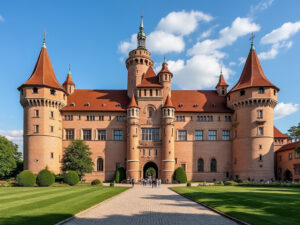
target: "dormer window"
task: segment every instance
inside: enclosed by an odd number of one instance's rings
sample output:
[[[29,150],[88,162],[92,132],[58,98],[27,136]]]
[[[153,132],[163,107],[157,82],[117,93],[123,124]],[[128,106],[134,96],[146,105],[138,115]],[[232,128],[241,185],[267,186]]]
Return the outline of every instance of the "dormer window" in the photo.
[[[216,106],[217,105],[213,103],[211,106],[213,107],[211,108],[215,108]]]
[[[198,104],[194,104],[193,107],[198,107],[199,105]]]
[[[167,74],[165,74],[165,80],[167,80]]]
[[[32,90],[34,94],[37,94],[38,92],[38,88],[36,87],[35,86]]]
[[[75,103],[73,102],[69,105],[74,106],[75,106]]]
[[[121,105],[122,104],[118,103],[117,102],[116,107],[121,107]]]
[[[264,88],[259,88],[258,91],[259,94],[264,94],[265,91]]]
[[[88,107],[89,105],[90,107],[90,103],[85,103],[84,106]]]
[[[56,91],[53,89],[51,89],[50,92],[51,95],[56,95]]]
[[[245,94],[245,90],[241,90],[240,92],[240,96],[244,96]]]
[[[179,104],[179,107],[182,108],[183,106],[183,104]]]

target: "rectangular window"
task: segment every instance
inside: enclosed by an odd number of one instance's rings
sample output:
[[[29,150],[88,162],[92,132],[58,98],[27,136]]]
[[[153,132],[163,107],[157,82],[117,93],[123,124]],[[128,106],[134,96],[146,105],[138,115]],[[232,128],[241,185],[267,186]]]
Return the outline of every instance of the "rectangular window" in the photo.
[[[119,141],[123,140],[123,131],[121,130],[114,130],[113,133],[114,140],[118,140]]]
[[[264,134],[264,130],[263,127],[259,127],[258,130],[258,135],[263,135]]]
[[[156,158],[158,155],[158,151],[159,150],[155,149],[155,154]]]
[[[54,131],[54,126],[50,126],[50,132],[53,133]]]
[[[142,128],[142,140],[149,141],[159,141],[160,139],[160,129],[158,128]]]
[[[35,110],[35,117],[39,117],[39,110]]]
[[[102,115],[99,116],[99,121],[104,121],[104,116]]]
[[[34,87],[32,90],[33,93],[36,94],[38,93],[38,88]]]
[[[150,96],[152,96],[152,89],[150,89]]]
[[[148,156],[151,157],[151,149],[149,149],[148,152]]]
[[[73,120],[73,115],[64,115],[64,120],[71,121]]]
[[[186,164],[184,163],[182,163],[181,166],[184,170],[185,172],[186,170]]]
[[[262,119],[263,117],[263,110],[257,110],[257,117],[258,119]]]
[[[289,160],[292,160],[293,158],[293,154],[291,153],[290,152],[288,156]]]
[[[126,120],[126,117],[124,116],[116,116],[116,120],[118,121],[122,121],[122,122]]]
[[[95,119],[95,115],[87,115],[87,121],[94,121]]]
[[[282,155],[278,156],[278,161],[282,161],[282,156],[280,156]]]
[[[120,168],[121,167],[121,163],[119,162],[117,162],[116,165],[116,169]]]
[[[264,88],[259,88],[258,91],[259,94],[264,94],[265,90],[264,92]]]
[[[217,140],[217,131],[215,130],[209,130],[208,133],[208,140],[212,141]]]
[[[39,133],[39,125],[35,125],[35,133]]]
[[[226,141],[230,140],[230,130],[223,130],[222,133],[222,140],[226,140]]]
[[[231,116],[225,116],[225,120],[226,122],[230,122],[231,120]]]
[[[144,96],[146,96],[146,92],[147,93],[145,88],[144,91]]]
[[[203,139],[203,130],[195,130],[194,137],[194,139],[198,141],[202,141]]]
[[[185,130],[179,130],[178,133],[178,140],[182,141],[186,141],[187,139],[187,131]]]
[[[98,140],[101,140],[102,141],[107,139],[106,130],[98,130]]]
[[[259,161],[262,161],[262,154],[260,154],[259,157]]]
[[[300,164],[294,164],[294,168],[295,174],[300,174]]]
[[[158,89],[156,89],[156,96],[160,95],[159,94]]]
[[[176,121],[185,121],[185,116],[176,116]]]
[[[92,140],[92,130],[90,129],[84,129],[83,132],[83,140]]]
[[[53,89],[51,89],[50,92],[51,95],[56,95],[56,91]]]
[[[74,140],[74,129],[66,129],[66,140]]]
[[[299,152],[295,152],[295,159],[299,159],[300,157],[300,153]]]
[[[54,153],[52,151],[51,153],[51,157],[53,160],[54,156]]]
[[[54,119],[54,111],[51,111],[50,114],[50,118],[53,119]]]
[[[143,149],[143,157],[145,157],[145,149]]]

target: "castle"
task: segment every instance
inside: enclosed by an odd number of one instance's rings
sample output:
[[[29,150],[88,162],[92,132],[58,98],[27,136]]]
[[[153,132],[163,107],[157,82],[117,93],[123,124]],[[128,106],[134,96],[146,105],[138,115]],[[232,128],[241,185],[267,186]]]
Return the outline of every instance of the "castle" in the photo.
[[[203,180],[223,180],[234,179],[269,180],[275,178],[274,143],[274,134],[281,134],[273,125],[273,112],[277,102],[278,88],[268,80],[263,71],[252,42],[250,51],[239,80],[229,92],[227,83],[221,73],[215,90],[172,90],[171,85],[173,76],[165,60],[159,73],[154,72],[151,54],[146,47],[146,37],[142,20],[137,37],[137,48],[129,52],[126,62],[128,73],[127,90],[91,90],[75,89],[70,70],[62,86],[57,80],[44,42],[31,77],[17,89],[20,91],[20,102],[24,110],[24,168],[36,173],[47,166],[54,173],[61,173],[61,160],[65,149],[73,139],[83,139],[90,147],[95,170],[84,178],[88,181],[93,179],[112,180],[117,167],[125,167],[127,177],[133,177],[137,181],[144,177],[146,169],[152,166],[165,184],[171,182],[174,170],[181,166],[186,172],[188,180],[196,181]],[[276,141],[278,149],[282,145]]]

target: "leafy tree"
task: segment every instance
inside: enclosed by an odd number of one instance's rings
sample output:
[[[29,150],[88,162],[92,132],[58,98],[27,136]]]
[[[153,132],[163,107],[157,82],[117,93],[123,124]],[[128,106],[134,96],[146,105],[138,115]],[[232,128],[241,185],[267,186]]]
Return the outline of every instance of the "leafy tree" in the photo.
[[[63,167],[62,165],[62,170],[65,171],[76,171],[81,180],[86,173],[91,173],[93,170],[93,163],[91,157],[92,152],[91,154],[88,144],[87,146],[84,141],[80,140],[75,140],[70,143],[70,145],[65,149],[65,153],[62,159]]]
[[[122,167],[118,168],[117,168],[115,175],[115,179],[113,180],[117,183],[120,183],[124,180],[126,179],[126,172],[124,168]]]
[[[153,167],[149,167],[146,171],[146,177],[150,177],[151,175],[152,178],[156,178],[156,171]]]
[[[186,183],[187,181],[187,177],[185,172],[183,168],[182,167],[178,167],[174,172],[173,179],[175,182],[180,183]]]
[[[299,141],[300,139],[300,124],[299,122],[297,126],[292,126],[288,131],[288,136],[294,141]]]
[[[296,145],[295,152],[300,153],[300,145],[298,145],[297,147]]]
[[[20,163],[22,162],[21,157],[22,157],[22,153],[17,151],[18,149],[18,145],[8,140],[6,137],[0,136],[0,179],[10,177],[17,174],[19,172],[15,170],[17,170],[19,165],[20,168]]]

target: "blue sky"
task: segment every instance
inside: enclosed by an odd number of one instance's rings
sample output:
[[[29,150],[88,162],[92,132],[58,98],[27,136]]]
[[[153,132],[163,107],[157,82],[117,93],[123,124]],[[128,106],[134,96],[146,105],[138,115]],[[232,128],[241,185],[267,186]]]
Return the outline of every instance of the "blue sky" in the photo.
[[[300,113],[298,109],[300,102],[297,91],[300,81],[299,71],[300,45],[300,2],[296,0],[283,1],[275,0],[240,1],[236,0],[221,1],[217,0],[197,1],[73,1],[29,1],[0,1],[0,91],[1,99],[0,122],[0,134],[5,135],[18,144],[22,143],[23,111],[19,103],[19,94],[16,88],[30,77],[42,44],[42,32],[46,29],[48,34],[47,47],[58,80],[62,83],[66,76],[69,64],[71,64],[73,79],[79,89],[126,89],[127,73],[124,61],[129,50],[135,47],[135,36],[140,22],[141,10],[143,10],[145,31],[148,36],[147,45],[155,62],[155,68],[157,71],[166,55],[170,70],[174,72],[173,89],[214,89],[222,65],[224,75],[231,87],[237,82],[242,70],[244,60],[248,54],[250,46],[249,38],[251,33],[255,33],[255,47],[266,75],[275,84],[280,87],[278,105],[275,111],[275,125],[285,133],[290,126],[298,124]]]

